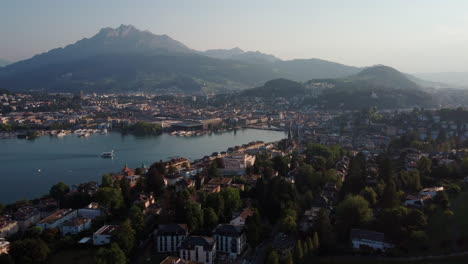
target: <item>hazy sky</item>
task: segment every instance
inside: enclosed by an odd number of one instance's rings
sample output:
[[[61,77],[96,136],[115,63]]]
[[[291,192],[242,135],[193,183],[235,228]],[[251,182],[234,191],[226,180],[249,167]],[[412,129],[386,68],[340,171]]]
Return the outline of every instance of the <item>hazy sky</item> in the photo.
[[[0,0],[0,58],[16,61],[28,58],[35,54],[72,43],[84,37],[90,37],[103,27],[116,27],[122,24],[131,24],[140,29],[149,30],[156,34],[167,34],[190,47],[198,50],[239,47],[245,50],[257,50],[275,55],[283,59],[304,58],[319,58],[357,66],[384,64],[409,72],[468,71],[468,0],[235,0],[36,0]]]

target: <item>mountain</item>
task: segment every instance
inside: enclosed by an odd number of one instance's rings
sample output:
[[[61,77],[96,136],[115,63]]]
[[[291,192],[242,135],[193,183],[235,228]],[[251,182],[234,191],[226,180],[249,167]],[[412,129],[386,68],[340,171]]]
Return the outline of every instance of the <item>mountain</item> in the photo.
[[[434,82],[446,83],[447,84],[452,87],[468,88],[468,72],[442,72],[440,73],[419,73],[413,74],[414,76],[427,80]]]
[[[197,51],[166,35],[155,35],[148,31],[141,31],[130,25],[122,25],[116,28],[103,28],[96,35],[78,41],[62,48],[57,48],[22,61],[0,68],[0,87],[12,91],[39,90],[47,92],[67,92],[76,93],[81,90],[100,93],[113,92],[128,92],[143,91],[152,93],[193,92],[223,92],[260,86],[268,80],[284,78],[302,82],[315,78],[342,78],[356,73],[361,69],[332,62],[315,59],[283,61],[271,55],[256,52],[244,51],[240,49]]]
[[[170,52],[191,53],[195,52],[183,44],[173,39],[166,35],[155,35],[148,31],[141,31],[130,25],[122,25],[116,29],[108,28],[103,28],[97,34],[90,38],[85,38],[63,48],[57,48],[35,56],[30,59],[22,61],[10,65],[1,73],[6,74],[14,74],[21,72],[29,71],[45,65],[55,64],[73,61],[88,58],[93,56],[109,54],[126,54],[130,53],[143,54],[158,54]]]
[[[310,100],[310,102],[314,102],[321,105],[326,108],[339,109],[361,109],[375,106],[382,109],[421,107],[433,107],[435,104],[432,94],[425,89],[409,79],[406,75],[388,66],[380,65],[366,68],[354,75],[348,77],[328,80],[312,80],[306,83],[308,87],[313,87],[319,84],[323,87],[323,83],[327,83],[328,87],[322,90],[318,97]]]
[[[214,58],[223,59],[227,59],[247,62],[254,63],[272,63],[281,60],[272,55],[259,52],[260,51],[244,51],[237,47],[232,49],[216,49],[208,50],[202,53],[207,56]]]
[[[245,90],[241,92],[241,96],[249,96],[269,98],[283,97],[287,98],[289,97],[293,97],[297,95],[303,95],[307,92],[303,85],[300,83],[286,79],[277,79],[266,82],[263,86]]]
[[[292,76],[292,79],[299,81],[306,81],[312,79],[318,79],[337,78],[349,76],[358,73],[361,69],[357,67],[349,66],[337,63],[324,60],[316,59],[296,59],[292,60],[286,61],[281,61],[275,62],[273,66],[273,70],[277,72],[282,72],[286,75]]]
[[[3,59],[0,59],[0,67],[3,67],[9,64],[11,64],[11,62],[7,60]]]

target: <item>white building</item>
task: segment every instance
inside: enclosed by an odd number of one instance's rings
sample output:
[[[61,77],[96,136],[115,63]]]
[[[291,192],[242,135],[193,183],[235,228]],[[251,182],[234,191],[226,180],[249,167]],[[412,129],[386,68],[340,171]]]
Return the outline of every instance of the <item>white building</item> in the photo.
[[[232,174],[241,175],[245,173],[245,169],[250,166],[252,166],[255,162],[255,157],[254,155],[250,155],[243,153],[235,153],[230,155],[223,158],[224,164],[224,168],[223,170],[224,174]]]
[[[422,195],[428,195],[432,198],[434,198],[437,194],[439,192],[444,191],[444,187],[435,187],[431,188],[426,188],[422,190],[419,194]]]
[[[253,215],[253,211],[249,208],[245,208],[242,212],[232,215],[234,216],[232,220],[231,219],[230,224],[240,226],[245,225],[246,221],[246,220],[248,217]]]
[[[352,244],[354,249],[359,249],[365,247],[371,248],[375,250],[380,250],[384,251],[395,246],[386,241],[385,237],[383,233],[365,230],[353,229],[350,236]]]
[[[167,224],[163,225],[159,225],[158,229],[155,230],[153,234],[154,234],[155,243],[156,247],[156,251],[160,253],[173,252],[177,252],[179,243],[183,241],[187,237],[188,233],[187,225],[183,224]]]
[[[214,239],[210,237],[194,236],[188,236],[180,243],[179,248],[179,257],[185,260],[187,260],[207,264],[213,264],[216,256],[216,247]]]
[[[216,242],[216,251],[219,253],[223,253],[227,254],[230,258],[235,258],[243,252],[247,245],[246,238],[243,226],[238,226],[227,224],[221,224],[216,227],[214,231],[213,231]]]
[[[101,216],[104,216],[105,214],[104,210],[100,207],[98,203],[94,202],[93,202],[84,208],[80,209],[78,209],[78,216],[91,219],[94,219]]]
[[[17,222],[15,221],[0,221],[0,238],[5,238],[15,234],[19,231],[19,226]]]
[[[91,219],[88,218],[78,217],[64,222],[60,229],[61,234],[64,235],[70,234],[74,235],[91,228]]]
[[[8,254],[10,246],[10,243],[3,238],[0,238],[0,255],[3,254]]]
[[[31,226],[39,222],[41,218],[40,217],[40,213],[35,207],[29,206],[24,206],[26,207],[21,207],[18,211],[14,213],[13,217],[16,222],[17,220],[20,230],[25,230]]]
[[[59,228],[64,222],[72,219],[77,217],[78,215],[76,210],[70,209],[63,209],[56,212],[37,223],[37,226],[43,230],[45,229],[52,228]]]
[[[408,195],[405,200],[403,204],[406,206],[413,207],[422,208],[427,205],[432,201],[431,197],[428,195],[415,195],[417,196],[412,195]]]
[[[119,227],[120,226],[114,225],[105,225],[102,227],[97,231],[93,234],[93,245],[102,245],[109,244],[111,241],[112,233],[116,231]]]

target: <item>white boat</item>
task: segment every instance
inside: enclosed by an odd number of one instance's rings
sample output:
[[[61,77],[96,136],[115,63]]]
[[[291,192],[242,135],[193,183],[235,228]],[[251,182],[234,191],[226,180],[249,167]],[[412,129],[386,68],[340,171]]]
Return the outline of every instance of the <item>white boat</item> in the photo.
[[[110,152],[105,152],[101,153],[100,157],[101,156],[103,158],[113,158],[114,156],[114,152],[113,150]]]
[[[59,137],[63,137],[68,134],[63,131],[60,132],[56,134],[58,135],[55,136]]]

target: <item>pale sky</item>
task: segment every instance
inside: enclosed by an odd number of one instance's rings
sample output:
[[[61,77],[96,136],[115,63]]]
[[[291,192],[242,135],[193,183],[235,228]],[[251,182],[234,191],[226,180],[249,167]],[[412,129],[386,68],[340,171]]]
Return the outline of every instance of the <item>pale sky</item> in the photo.
[[[36,54],[73,43],[84,37],[91,37],[104,27],[117,27],[121,24],[131,24],[140,29],[150,31],[156,34],[166,34],[194,49],[200,50],[239,47],[245,50],[258,50],[284,59],[305,58],[318,58],[355,66],[366,66],[378,64],[385,64],[406,72],[429,72],[468,71],[468,0],[462,0],[76,0],[0,0],[0,58],[16,61],[28,58]]]

